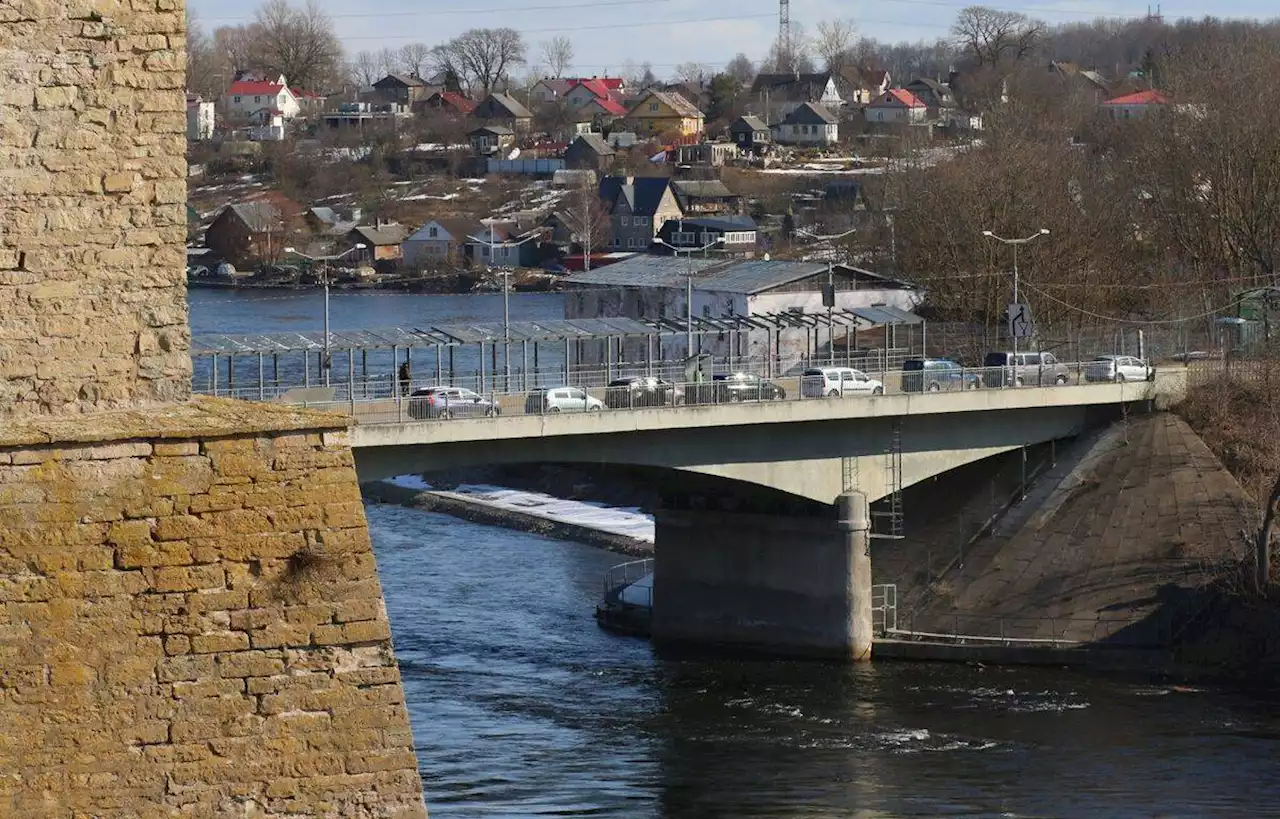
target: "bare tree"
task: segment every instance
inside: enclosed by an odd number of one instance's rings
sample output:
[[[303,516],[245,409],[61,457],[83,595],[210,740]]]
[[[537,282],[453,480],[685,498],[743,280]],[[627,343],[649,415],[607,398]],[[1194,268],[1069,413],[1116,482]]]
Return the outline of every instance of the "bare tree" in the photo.
[[[316,0],[308,0],[303,6],[293,6],[286,0],[266,0],[254,16],[258,31],[253,50],[258,66],[269,74],[282,74],[296,87],[322,89],[333,83],[339,75],[342,52],[331,20]]]
[[[573,193],[570,205],[563,213],[573,242],[578,243],[582,248],[584,259],[584,269],[590,270],[590,257],[593,249],[607,246],[611,235],[611,214],[601,199],[593,176],[583,175]]]
[[[751,83],[756,75],[756,68],[753,62],[744,53],[740,52],[726,64],[725,72],[739,83],[745,85]]]
[[[760,70],[777,73],[787,73],[796,72],[809,73],[814,71],[815,65],[811,52],[811,40],[800,23],[792,22],[790,43],[784,43],[777,39],[773,42],[768,56],[762,65]]]
[[[218,98],[232,79],[220,63],[219,56],[212,40],[203,30],[189,6],[187,12],[187,79],[186,90],[209,99]]]
[[[574,55],[574,50],[572,42],[568,37],[561,35],[552,38],[541,43],[541,55],[553,77],[558,78],[562,77],[567,69],[571,66]]]
[[[856,34],[856,25],[850,20],[835,19],[818,23],[814,40],[814,49],[828,71],[835,71],[854,62],[853,46]]]
[[[526,59],[526,46],[519,32],[510,28],[471,29],[446,43],[433,49],[437,67],[451,68],[457,72],[460,79],[465,77],[469,85],[486,95],[496,88],[514,66],[524,63]]]
[[[367,88],[383,77],[381,62],[378,54],[366,50],[356,53],[347,64],[347,70],[350,81],[359,89]]]
[[[679,82],[685,82],[702,83],[709,79],[713,72],[707,64],[695,61],[688,61],[675,66],[672,73],[673,80]]]
[[[1046,25],[1021,13],[1000,10],[984,6],[969,6],[960,11],[951,30],[963,50],[981,66],[999,66],[1007,62],[1021,60],[1034,54],[1045,34]]]
[[[426,67],[430,64],[431,56],[431,48],[423,43],[417,42],[407,44],[400,49],[397,56],[398,67],[414,76],[422,76]]]
[[[257,24],[218,27],[213,33],[213,46],[219,61],[232,76],[227,78],[228,82],[236,75],[255,67],[255,48],[260,33]]]

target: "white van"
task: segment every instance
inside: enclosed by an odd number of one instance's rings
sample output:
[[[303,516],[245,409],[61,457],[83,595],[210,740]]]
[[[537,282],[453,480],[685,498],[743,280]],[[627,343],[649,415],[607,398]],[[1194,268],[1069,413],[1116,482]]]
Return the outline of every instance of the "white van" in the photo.
[[[801,395],[805,398],[830,397],[842,397],[852,395],[880,395],[884,393],[883,382],[871,378],[858,370],[845,367],[807,368],[801,376]]]

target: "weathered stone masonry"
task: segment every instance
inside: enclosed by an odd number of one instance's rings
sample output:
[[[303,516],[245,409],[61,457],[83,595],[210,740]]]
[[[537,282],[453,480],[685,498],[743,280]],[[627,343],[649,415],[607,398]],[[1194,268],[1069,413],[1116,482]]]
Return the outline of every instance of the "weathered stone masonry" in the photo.
[[[0,0],[0,413],[13,414],[95,410],[186,399],[190,391],[189,335],[185,302],[185,23],[182,3],[174,0]]]
[[[111,414],[111,428],[88,434],[79,418],[6,428],[0,441],[0,816],[29,817],[273,816],[425,817],[403,694],[346,435],[329,415],[210,400],[167,411]]]

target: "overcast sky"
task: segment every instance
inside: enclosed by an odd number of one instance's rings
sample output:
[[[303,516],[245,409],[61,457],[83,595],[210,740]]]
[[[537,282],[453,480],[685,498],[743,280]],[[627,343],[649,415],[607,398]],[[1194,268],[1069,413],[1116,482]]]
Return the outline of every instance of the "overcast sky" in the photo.
[[[777,31],[778,0],[740,0],[717,3],[701,0],[498,0],[489,5],[460,0],[377,0],[376,4],[349,0],[319,0],[332,17],[347,52],[396,48],[410,42],[439,43],[469,28],[509,26],[521,31],[530,47],[530,60],[537,61],[538,42],[560,34],[571,37],[575,48],[573,72],[589,76],[619,71],[625,62],[652,63],[655,74],[665,77],[677,63],[696,60],[718,69],[740,50],[756,61],[766,53]],[[957,10],[969,3],[952,0],[791,0],[791,19],[811,30],[821,19],[852,18],[862,34],[889,41],[933,40],[946,35]],[[1086,21],[1099,16],[1120,17],[1145,16],[1147,3],[1134,0],[1024,0],[1020,5],[991,3],[1000,8],[1021,11],[1052,23]],[[1273,0],[1224,0],[1211,6],[1180,1],[1162,3],[1164,18],[1205,16],[1274,17],[1280,12]],[[257,0],[187,0],[206,30],[251,19]]]

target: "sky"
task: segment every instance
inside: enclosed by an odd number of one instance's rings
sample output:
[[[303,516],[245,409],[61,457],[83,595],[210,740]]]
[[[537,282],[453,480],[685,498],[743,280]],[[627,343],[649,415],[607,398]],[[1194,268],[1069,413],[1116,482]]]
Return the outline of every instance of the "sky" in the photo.
[[[381,0],[372,3],[350,0],[318,0],[332,18],[347,52],[398,48],[413,41],[434,45],[471,28],[510,26],[524,34],[531,61],[538,61],[538,43],[559,35],[570,37],[576,52],[570,74],[601,75],[619,72],[628,61],[636,65],[648,62],[659,77],[668,76],[677,64],[693,61],[718,69],[740,51],[757,61],[766,54],[778,28],[778,0],[739,0],[727,3],[693,0],[502,0],[481,4],[458,0]],[[791,0],[791,20],[811,31],[820,20],[852,19],[860,34],[884,41],[930,41],[946,36],[957,10],[978,0]],[[1088,21],[1100,17],[1120,19],[1145,16],[1148,4],[1134,0],[1015,0],[1009,4],[987,3],[999,8],[1018,11],[1051,23]],[[1267,19],[1280,15],[1274,0],[1225,0],[1211,5],[1175,1],[1160,4],[1164,18],[1216,16]],[[251,21],[257,0],[187,0],[205,30]],[[528,70],[527,66],[512,73],[522,77]]]

